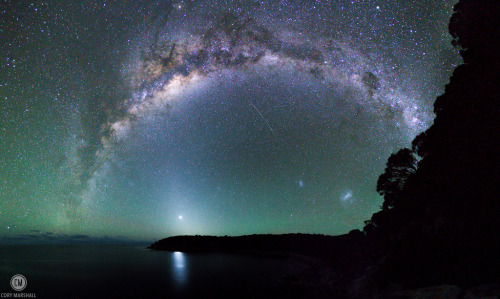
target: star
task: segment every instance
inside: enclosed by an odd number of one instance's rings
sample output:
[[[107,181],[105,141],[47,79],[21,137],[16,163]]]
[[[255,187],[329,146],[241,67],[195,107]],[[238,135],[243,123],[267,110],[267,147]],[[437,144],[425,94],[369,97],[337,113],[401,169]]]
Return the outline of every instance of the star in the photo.
[[[126,234],[132,238],[153,238],[159,235],[192,234],[249,234],[281,231],[340,234],[362,226],[380,206],[382,198],[376,192],[377,177],[384,171],[386,159],[394,149],[411,146],[411,140],[434,121],[432,102],[442,91],[454,66],[461,62],[450,42],[447,26],[451,8],[450,1],[429,0],[428,10],[420,11],[414,1],[387,1],[382,5],[349,0],[331,1],[217,1],[216,6],[209,0],[165,2],[146,0],[93,6],[84,11],[74,9],[73,1],[61,1],[53,12],[48,4],[33,5],[33,9],[25,9],[22,1],[9,1],[5,12],[7,39],[0,51],[0,70],[6,79],[2,83],[0,145],[3,160],[0,169],[0,192],[3,196],[1,224],[5,233],[29,234],[32,229],[63,234],[122,236],[121,224],[130,222],[146,224],[130,226]],[[35,218],[26,216],[33,210],[45,211]],[[189,219],[184,221],[180,211],[189,211]]]

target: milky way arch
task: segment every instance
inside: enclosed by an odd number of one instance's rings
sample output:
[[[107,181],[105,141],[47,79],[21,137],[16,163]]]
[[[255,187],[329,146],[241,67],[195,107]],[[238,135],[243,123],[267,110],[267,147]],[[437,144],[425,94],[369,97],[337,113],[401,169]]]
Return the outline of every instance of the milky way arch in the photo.
[[[279,4],[274,4],[267,8],[228,8],[222,4],[220,9],[201,5],[186,8],[184,2],[170,6],[168,12],[146,22],[135,40],[135,45],[123,66],[122,73],[131,95],[112,110],[121,112],[111,114],[101,130],[102,134],[100,145],[95,153],[95,163],[88,169],[90,179],[84,182],[83,202],[89,204],[95,195],[99,179],[108,173],[110,163],[117,159],[114,154],[117,147],[127,140],[137,125],[146,124],[151,118],[172,108],[185,93],[204,85],[221,76],[220,80],[230,80],[231,76],[244,75],[254,77],[269,73],[289,74],[291,85],[300,86],[305,75],[312,82],[349,94],[348,100],[364,108],[362,112],[383,120],[404,135],[408,141],[430,122],[431,116],[428,110],[422,108],[421,98],[407,92],[414,86],[403,86],[394,67],[396,63],[391,55],[386,55],[377,45],[361,38],[353,39],[351,34],[335,34],[330,30],[319,30],[310,26],[312,21],[307,19],[307,13],[299,19],[291,19],[287,14],[298,15],[292,12],[278,14]]]
[[[103,142],[124,138],[134,122],[152,112],[165,109],[175,101],[177,95],[185,89],[222,70],[244,70],[252,66],[259,66],[265,72],[265,68],[309,73],[326,84],[344,88],[351,88],[359,92],[357,99],[363,103],[379,109],[396,110],[405,114],[406,125],[413,128],[421,124],[423,116],[418,114],[417,102],[401,93],[392,82],[391,75],[381,57],[374,53],[364,54],[347,42],[330,38],[319,37],[299,31],[272,28],[272,30],[248,16],[224,11],[214,19],[206,20],[204,25],[194,28],[185,28],[183,32],[177,33],[156,31],[148,41],[133,58],[132,67],[126,70],[131,86],[134,90],[132,97],[122,104],[127,113],[108,123],[109,137]]]

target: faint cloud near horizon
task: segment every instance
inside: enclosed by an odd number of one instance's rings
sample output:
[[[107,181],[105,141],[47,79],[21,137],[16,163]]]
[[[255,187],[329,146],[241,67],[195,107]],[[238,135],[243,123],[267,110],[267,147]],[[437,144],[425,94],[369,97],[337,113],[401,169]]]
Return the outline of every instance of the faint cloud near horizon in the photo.
[[[5,244],[17,244],[21,245],[40,244],[149,244],[150,242],[143,240],[136,240],[124,237],[125,236],[111,237],[107,236],[97,237],[81,234],[67,234],[55,233],[50,231],[30,230],[30,233],[13,236],[8,236],[0,237],[0,243]]]

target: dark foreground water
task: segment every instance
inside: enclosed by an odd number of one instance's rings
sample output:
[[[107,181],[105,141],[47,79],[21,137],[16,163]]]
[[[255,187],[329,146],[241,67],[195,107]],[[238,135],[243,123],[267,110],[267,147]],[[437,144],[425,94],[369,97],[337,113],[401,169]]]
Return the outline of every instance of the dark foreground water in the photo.
[[[191,254],[176,252],[151,251],[142,246],[120,245],[12,245],[0,247],[0,292],[4,298],[6,293],[15,293],[9,282],[14,274],[22,274],[27,280],[27,286],[22,293],[35,293],[37,298],[177,298],[258,298],[281,297],[283,289],[280,281],[286,274],[294,272],[295,265],[286,258],[231,254]]]

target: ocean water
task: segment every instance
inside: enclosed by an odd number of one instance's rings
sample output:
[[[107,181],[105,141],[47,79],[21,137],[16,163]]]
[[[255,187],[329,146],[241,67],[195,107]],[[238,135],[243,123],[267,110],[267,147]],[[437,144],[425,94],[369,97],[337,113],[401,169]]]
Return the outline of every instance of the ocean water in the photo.
[[[283,290],[281,279],[295,271],[294,263],[287,258],[251,255],[211,253],[207,254],[195,254],[175,252],[151,251],[144,246],[126,245],[11,245],[0,247],[0,294],[11,293],[18,293],[11,288],[10,281],[15,274],[21,274],[27,279],[27,286],[21,293],[35,294],[37,298],[264,298],[281,297]]]

